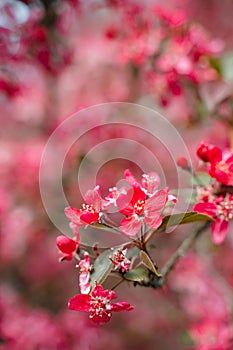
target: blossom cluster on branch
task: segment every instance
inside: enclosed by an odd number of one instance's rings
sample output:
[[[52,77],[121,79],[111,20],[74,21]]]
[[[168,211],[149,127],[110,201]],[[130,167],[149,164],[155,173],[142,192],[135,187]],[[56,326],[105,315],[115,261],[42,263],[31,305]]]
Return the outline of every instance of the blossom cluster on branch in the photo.
[[[232,208],[233,194],[232,167],[233,81],[231,1],[171,0],[164,2],[156,0],[1,0],[0,5],[0,115],[1,127],[0,150],[0,350],[103,350],[111,346],[111,350],[139,349],[232,350],[232,311],[233,263]],[[100,111],[94,105],[120,101],[156,110],[175,127],[186,145],[193,163],[183,157],[182,151],[176,152],[178,171],[162,145],[149,134],[128,123],[131,119],[128,113],[121,115],[123,124],[102,125],[103,120],[113,117],[104,108]],[[80,118],[72,131],[65,126],[60,133],[60,127],[72,114],[91,106],[94,118],[98,126],[84,134],[69,150],[62,166],[62,185],[70,207],[65,210],[70,222],[71,236],[65,229],[67,222],[59,196],[49,194],[56,188],[58,173],[55,165],[70,136],[90,126],[90,118]],[[45,191],[49,201],[48,208],[41,199],[39,173],[45,145],[58,126],[58,143],[46,160],[46,180],[51,180]],[[91,151],[102,142],[118,139],[119,147],[107,148],[107,156],[129,153],[129,157],[105,162],[105,150],[99,146],[97,153]],[[83,189],[76,186],[75,175],[83,164],[89,169],[101,163],[95,182],[89,180],[95,172],[85,173],[82,180]],[[175,210],[186,196],[192,202],[187,212]],[[162,176],[163,171],[170,191],[162,185],[156,171]],[[125,172],[125,186],[118,186],[123,169],[132,169]],[[94,322],[80,312],[71,312],[67,307],[67,300],[70,308],[86,312]],[[152,159],[140,146],[146,146],[156,157]],[[126,148],[123,138],[135,142],[132,147]],[[170,151],[177,150],[177,144],[169,139]],[[175,170],[180,176],[183,188],[178,188]],[[63,234],[58,235],[56,248],[55,239],[61,221]],[[135,115],[144,127],[144,113]],[[197,140],[207,140],[197,146],[198,164],[195,158]],[[112,318],[107,327],[96,328],[95,324],[107,323]],[[190,199],[189,176],[194,190]],[[50,217],[46,211],[50,207],[56,219]],[[80,206],[84,188],[89,190]],[[150,169],[154,172],[139,177]],[[59,251],[61,264],[56,263]],[[174,228],[174,234],[164,234]],[[185,255],[192,246],[192,253]]]
[[[157,173],[142,174],[142,182],[138,182],[129,170],[125,170],[124,177],[128,186],[114,187],[109,189],[109,193],[103,200],[101,194],[100,187],[96,186],[93,190],[89,190],[84,197],[84,203],[81,208],[67,207],[65,213],[75,234],[73,239],[63,236],[58,236],[57,245],[62,255],[62,260],[69,260],[73,258],[78,260],[80,293],[69,300],[69,308],[73,310],[89,312],[91,319],[98,324],[110,321],[112,311],[128,311],[134,308],[125,302],[111,303],[111,300],[118,296],[111,290],[105,290],[101,285],[111,274],[118,274],[119,280],[117,285],[124,281],[130,281],[137,285],[148,286],[154,288],[160,288],[165,282],[164,268],[159,272],[158,268],[150,256],[149,250],[150,242],[155,233],[165,232],[167,218],[174,219],[178,216],[171,213],[171,203],[176,203],[176,196],[169,194],[169,188],[159,189],[160,179]],[[194,173],[194,177],[199,178],[196,187],[196,203],[191,213],[184,213],[177,225],[195,221],[212,221],[211,230],[214,243],[219,244],[224,240],[228,227],[228,223],[233,217],[233,204],[231,190],[232,186],[231,179],[232,173],[231,169],[233,165],[231,153],[223,157],[222,152],[218,147],[202,142],[197,149],[197,155],[206,163],[211,164],[203,170],[210,174],[208,187],[202,186],[200,177],[198,173]],[[105,250],[101,253],[98,252],[97,243],[92,249],[92,257],[83,247],[79,234],[79,227],[86,227],[90,225],[96,226],[100,229],[109,230],[108,234],[119,233],[129,237],[130,241],[120,246]],[[179,159],[178,163],[185,170],[191,171],[188,162],[184,159]],[[166,275],[174,267],[177,258],[175,258],[166,271]],[[183,252],[184,253],[191,245],[191,240]],[[202,214],[198,216],[195,212]]]

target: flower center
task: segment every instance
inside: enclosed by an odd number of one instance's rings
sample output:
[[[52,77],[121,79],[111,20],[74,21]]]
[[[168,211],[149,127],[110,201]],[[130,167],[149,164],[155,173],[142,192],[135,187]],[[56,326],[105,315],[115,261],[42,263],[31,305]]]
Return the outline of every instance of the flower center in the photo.
[[[233,200],[228,198],[227,198],[217,205],[218,215],[221,219],[228,221],[233,218]]]
[[[97,297],[92,297],[90,303],[90,307],[91,305],[89,312],[90,310],[90,316],[88,317],[92,318],[95,316],[102,317],[104,312],[105,312],[108,310],[109,304],[109,300],[100,296],[95,296]],[[110,318],[111,314],[110,312],[109,312],[107,314]]]
[[[113,258],[111,256],[110,259],[114,264],[117,264],[123,262],[125,259],[125,253],[120,249],[118,249],[117,252],[114,253]]]
[[[110,188],[109,190],[111,197],[117,199],[118,195],[119,197],[119,192],[116,187],[112,187],[114,188]]]
[[[145,202],[144,200],[138,200],[134,205],[134,211],[137,215],[141,215],[142,214],[144,210]]]
[[[225,161],[221,161],[216,165],[216,169],[221,171],[225,173],[229,173],[229,163],[228,165]]]
[[[95,213],[95,210],[93,206],[94,205],[82,204],[82,209],[81,210],[83,211],[87,211],[93,213]]]

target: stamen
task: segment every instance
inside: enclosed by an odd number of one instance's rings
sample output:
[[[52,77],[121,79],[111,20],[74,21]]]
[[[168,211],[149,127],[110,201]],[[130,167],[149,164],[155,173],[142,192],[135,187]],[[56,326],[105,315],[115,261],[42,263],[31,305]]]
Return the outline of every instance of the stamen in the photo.
[[[82,209],[80,210],[85,211],[87,211],[92,213],[96,213],[95,212],[93,205],[89,205],[84,203],[83,205],[82,203]]]
[[[222,220],[230,221],[233,217],[233,200],[231,198],[227,197],[223,200],[217,205],[218,215]]]
[[[95,297],[92,297],[91,301],[90,302],[90,307],[91,305],[90,312],[90,318],[93,318],[95,315],[99,317],[103,317],[103,313],[107,310],[109,310],[109,300],[103,297],[99,296]],[[109,318],[111,315],[111,313],[108,313]]]
[[[137,215],[139,215],[144,211],[145,201],[143,200],[138,200],[134,205],[134,210]]]

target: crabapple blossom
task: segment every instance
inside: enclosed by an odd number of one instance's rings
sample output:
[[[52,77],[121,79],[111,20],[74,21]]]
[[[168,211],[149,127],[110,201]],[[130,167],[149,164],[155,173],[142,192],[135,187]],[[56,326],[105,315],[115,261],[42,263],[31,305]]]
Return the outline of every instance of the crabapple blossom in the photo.
[[[233,219],[233,197],[230,193],[224,197],[222,196],[215,197],[212,202],[208,202],[199,203],[194,206],[194,211],[205,214],[216,220],[211,223],[211,230],[213,242],[216,244],[219,244],[223,242],[229,230],[229,221]]]
[[[120,231],[126,235],[131,236],[135,236],[141,229],[144,222],[150,228],[156,229],[162,224],[162,216],[160,212],[165,206],[168,200],[168,189],[156,191],[160,182],[158,175],[156,173],[144,174],[142,178],[142,184],[138,183],[129,170],[125,170],[125,179],[133,187],[128,190],[126,194],[122,194],[118,197],[117,202],[120,212],[127,217],[123,218],[121,222]]]
[[[160,190],[151,197],[148,198],[140,188],[136,187],[133,190],[133,195],[130,203],[120,210],[122,214],[127,216],[126,218],[122,219],[120,229],[123,234],[130,236],[135,236],[139,232],[142,227],[143,221],[149,228],[157,229],[161,225],[162,221],[162,215],[160,212],[165,206],[168,200],[168,190]]]
[[[109,322],[112,316],[112,312],[129,311],[135,308],[127,302],[123,302],[111,303],[113,299],[116,299],[117,297],[116,293],[112,290],[104,290],[104,288],[96,283],[95,287],[90,294],[80,294],[73,297],[69,300],[68,307],[71,310],[89,312],[89,318],[94,322],[98,324]]]
[[[123,273],[128,270],[129,270],[130,266],[130,260],[126,258],[127,249],[121,250],[123,249],[118,249],[117,251],[112,254],[114,255],[109,257],[109,258],[115,266],[115,269],[117,269],[119,268],[122,273]]]
[[[160,0],[108,0],[102,1],[56,0],[2,0],[0,4],[0,106],[1,110],[0,179],[0,350],[48,350],[105,349],[111,345],[111,350],[143,348],[150,350],[156,347],[163,349],[232,350],[232,255],[233,239],[230,229],[232,223],[233,199],[232,110],[232,2],[212,0],[206,7],[201,0],[193,1],[169,0],[165,7]],[[166,158],[166,145],[144,131],[143,124],[160,136],[160,127],[144,119],[144,113],[135,114],[136,120],[141,123],[142,129],[134,127],[130,113],[122,117],[121,124],[117,123],[118,115],[111,112],[111,102],[134,102],[140,112],[140,104],[150,106],[171,122],[184,140],[192,157],[197,139],[210,140],[200,144],[197,153],[200,160],[197,172],[180,156],[178,164],[188,173],[181,172],[182,178],[192,176],[194,212],[180,213],[178,207],[173,214],[168,203],[177,200],[160,183],[152,153],[156,156],[167,182],[174,192],[183,194],[182,188],[178,188],[171,164]],[[78,200],[73,177],[82,164],[89,170],[80,178],[83,189],[93,183],[94,172],[88,171],[103,164],[95,182],[101,185],[89,190],[84,197],[84,204],[79,208],[70,207],[65,210],[74,238],[58,233],[56,246],[54,237],[56,222],[47,218],[51,208],[59,223],[67,218],[59,213],[65,205],[56,191],[60,175],[69,204]],[[91,326],[89,319],[64,308],[65,295],[74,295],[73,288],[78,287],[71,269],[75,264],[78,270],[79,294],[71,299],[69,304],[71,308],[89,313],[90,318],[97,324],[109,322],[113,312],[136,309],[135,313],[121,314],[123,327],[116,322],[102,329]],[[92,125],[92,112],[78,119],[74,129],[66,128],[71,115],[96,104],[104,103],[101,111],[93,107],[93,120],[96,126],[80,137],[67,152],[63,169],[55,167],[69,139]],[[39,174],[45,145],[58,130],[57,142],[46,159],[45,180],[46,201],[41,202]],[[118,138],[137,141],[125,152],[124,144],[117,149],[125,158],[115,162],[113,149],[104,143]],[[142,173],[150,166],[152,170],[137,180],[128,169],[124,175],[126,185],[121,187],[117,181],[121,176],[122,169],[131,167],[134,162],[133,169],[142,166]],[[130,289],[130,303],[115,301],[115,290],[123,284]],[[195,244],[200,234],[208,232],[209,227],[215,244],[223,242],[228,231],[227,241],[220,246],[210,247],[208,234],[203,234],[201,244]],[[175,234],[165,235],[165,228],[176,222],[178,216],[184,218],[177,226]],[[175,140],[167,151],[182,156]],[[183,256],[192,242],[195,248],[190,259]],[[73,260],[74,264],[57,264],[58,252],[63,260]],[[154,289],[161,287],[169,285],[165,293]],[[100,193],[110,186],[109,192],[105,198]],[[79,230],[85,233],[85,244],[79,235]],[[181,263],[171,265],[175,257]],[[146,154],[142,145],[152,151]],[[182,185],[191,183],[184,178]],[[106,153],[110,162],[104,163]],[[223,40],[228,45],[224,51]],[[114,115],[114,124],[109,123]],[[147,288],[154,288],[151,294]]]
[[[216,146],[206,143],[202,141],[198,146],[197,149],[197,154],[199,158],[205,162],[217,162],[221,160],[222,158],[222,153],[220,149]]]
[[[72,223],[78,226],[85,226],[86,224],[90,224],[95,223],[99,221],[101,215],[102,201],[100,193],[99,186],[95,186],[94,190],[88,190],[84,197],[85,203],[83,204],[81,209],[77,209],[72,207],[69,207],[65,208],[65,212],[66,216],[70,219]]]
[[[201,142],[197,148],[197,156],[205,162],[211,163],[208,172],[212,178],[212,182],[206,187],[197,187],[197,200],[199,203],[195,204],[194,211],[208,215],[215,220],[211,224],[211,230],[213,242],[218,245],[223,242],[229,230],[229,222],[233,217],[233,198],[230,186],[232,186],[233,172],[233,156],[231,154],[224,158],[220,148],[211,144]],[[223,185],[227,185],[224,188]]]
[[[221,183],[222,183],[228,186],[232,186],[233,184],[233,154],[231,153],[226,155],[223,155],[221,149],[216,146],[205,143],[202,142],[198,147],[197,150],[197,154],[203,161],[208,162],[210,163],[209,170],[209,172],[210,176],[214,178]]]
[[[151,172],[147,174],[143,174],[142,177],[141,184],[136,180],[130,171],[130,170],[126,169],[124,173],[124,177],[129,184],[133,187],[140,187],[143,192],[145,192],[146,195],[150,196],[155,193],[160,184],[160,179],[158,174],[154,172]]]

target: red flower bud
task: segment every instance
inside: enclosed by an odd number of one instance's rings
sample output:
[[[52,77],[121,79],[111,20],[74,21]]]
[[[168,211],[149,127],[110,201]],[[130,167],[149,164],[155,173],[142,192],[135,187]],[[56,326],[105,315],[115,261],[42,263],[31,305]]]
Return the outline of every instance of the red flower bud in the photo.
[[[205,162],[215,163],[220,161],[222,158],[222,152],[218,147],[207,143],[201,142],[197,148],[197,156]]]
[[[180,158],[177,158],[176,162],[179,167],[185,170],[188,170],[189,168],[189,164],[187,159],[183,157],[178,157]]]
[[[62,255],[62,259],[71,260],[73,255],[76,251],[78,246],[78,242],[70,238],[63,235],[61,235],[57,237],[56,242],[58,249],[61,251]]]

